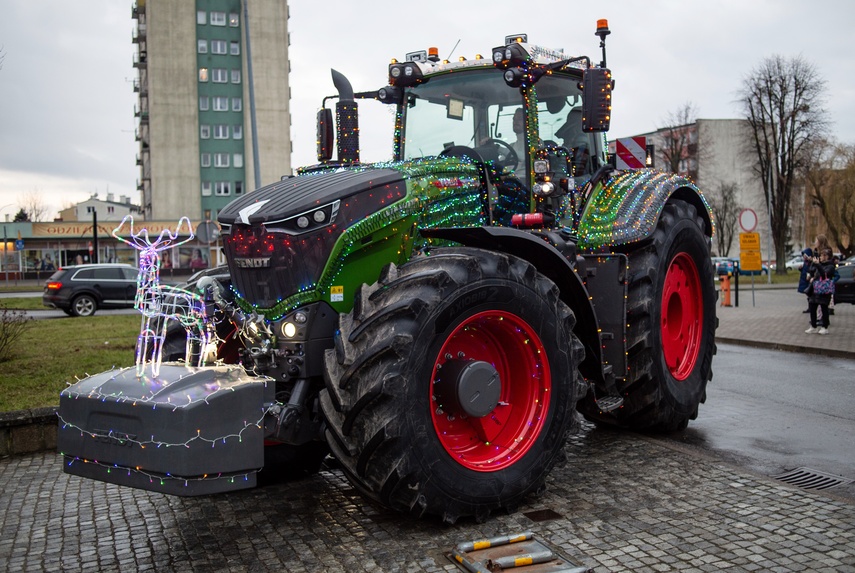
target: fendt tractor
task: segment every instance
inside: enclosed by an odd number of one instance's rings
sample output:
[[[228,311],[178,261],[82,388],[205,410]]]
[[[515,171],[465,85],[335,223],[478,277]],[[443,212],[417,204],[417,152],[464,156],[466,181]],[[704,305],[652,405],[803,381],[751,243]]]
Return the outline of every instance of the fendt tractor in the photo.
[[[61,393],[58,442],[66,473],[176,495],[202,495],[256,486],[259,471],[318,472],[324,462],[338,467],[364,496],[394,510],[453,521],[466,515],[482,521],[495,511],[512,511],[531,493],[542,491],[549,471],[565,459],[566,438],[582,416],[596,424],[645,431],[676,431],[696,417],[710,379],[717,317],[710,249],[715,220],[699,188],[683,176],[646,169],[617,170],[606,148],[614,82],[606,63],[607,21],[599,21],[597,30],[603,55],[600,63],[529,44],[526,35],[509,36],[485,58],[441,61],[433,48],[390,63],[387,87],[357,94],[342,73],[331,72],[339,95],[328,97],[318,114],[318,163],[240,197],[218,213],[228,270],[214,270],[188,283],[205,301],[207,327],[215,331],[216,354],[188,338],[186,322],[172,322],[162,343],[162,365],[112,370],[78,382]],[[357,103],[370,98],[395,107],[393,158],[385,163],[360,163]]]

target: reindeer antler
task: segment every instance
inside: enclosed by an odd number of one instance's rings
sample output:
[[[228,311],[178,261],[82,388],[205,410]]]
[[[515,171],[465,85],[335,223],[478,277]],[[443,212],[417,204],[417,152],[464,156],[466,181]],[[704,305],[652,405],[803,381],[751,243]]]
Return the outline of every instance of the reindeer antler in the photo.
[[[139,250],[148,250],[161,251],[169,248],[187,243],[195,238],[190,221],[188,217],[181,217],[176,228],[174,233],[169,229],[164,229],[160,234],[156,240],[152,242],[149,236],[148,230],[144,228],[138,232],[134,231],[133,217],[128,215],[123,218],[121,222],[111,233],[114,238],[131,246]],[[129,223],[129,239],[119,235],[120,230],[125,226],[126,222]],[[183,224],[186,224],[188,236],[184,239],[178,240]]]

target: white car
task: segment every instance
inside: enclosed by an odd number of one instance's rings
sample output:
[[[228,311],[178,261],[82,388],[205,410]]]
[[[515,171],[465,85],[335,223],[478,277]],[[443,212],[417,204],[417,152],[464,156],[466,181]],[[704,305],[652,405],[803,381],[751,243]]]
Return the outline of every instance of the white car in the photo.
[[[804,262],[803,256],[799,255],[788,260],[785,265],[787,270],[801,270],[802,265]]]

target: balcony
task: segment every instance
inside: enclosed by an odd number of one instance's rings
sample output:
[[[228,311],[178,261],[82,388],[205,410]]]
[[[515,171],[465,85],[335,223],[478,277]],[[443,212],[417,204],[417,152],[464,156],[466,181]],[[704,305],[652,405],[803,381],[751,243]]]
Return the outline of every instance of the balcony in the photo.
[[[147,51],[141,51],[138,53],[134,54],[133,59],[133,67],[138,68],[145,68],[147,65]]]
[[[145,24],[140,23],[135,30],[132,31],[132,43],[137,43],[145,41],[146,35],[146,28],[147,28]]]

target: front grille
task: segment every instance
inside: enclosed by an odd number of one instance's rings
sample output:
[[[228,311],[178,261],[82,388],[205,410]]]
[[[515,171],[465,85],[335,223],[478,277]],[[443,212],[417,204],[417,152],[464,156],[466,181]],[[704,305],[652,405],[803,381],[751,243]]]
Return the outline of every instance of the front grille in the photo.
[[[333,227],[298,236],[293,236],[280,231],[267,230],[263,225],[251,226],[235,226],[225,243],[226,255],[229,261],[234,287],[246,301],[260,308],[270,308],[282,299],[299,292],[313,288],[319,278],[328,257],[341,231]]]

